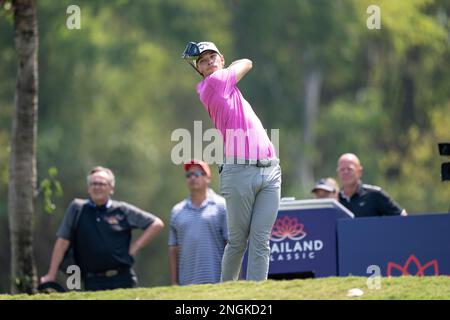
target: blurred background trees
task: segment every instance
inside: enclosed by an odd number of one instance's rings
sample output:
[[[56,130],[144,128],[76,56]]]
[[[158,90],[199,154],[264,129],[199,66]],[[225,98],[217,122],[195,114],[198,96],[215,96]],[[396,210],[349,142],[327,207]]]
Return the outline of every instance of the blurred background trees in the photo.
[[[35,254],[39,276],[46,272],[57,228],[70,200],[86,195],[86,173],[94,165],[108,166],[115,172],[117,180],[115,198],[135,204],[163,218],[168,226],[171,207],[187,195],[182,168],[172,163],[170,156],[175,143],[170,138],[174,129],[183,128],[193,131],[193,121],[200,120],[204,130],[213,127],[195,92],[195,85],[201,78],[179,57],[187,41],[213,40],[225,56],[226,63],[245,57],[252,59],[254,68],[239,85],[267,129],[280,129],[280,155],[283,172],[282,196],[309,198],[312,183],[321,176],[334,176],[337,157],[346,151],[359,154],[364,167],[364,182],[380,185],[411,213],[446,212],[449,206],[450,186],[440,181],[440,157],[437,150],[437,142],[450,141],[450,69],[449,26],[450,4],[444,0],[369,1],[365,0],[260,0],[218,0],[181,2],[174,0],[120,0],[76,1],[81,10],[81,30],[68,30],[66,9],[73,2],[40,0],[38,6],[40,44],[39,57],[39,107],[37,152],[38,182],[42,181],[50,168],[55,167],[64,192],[62,197],[55,199],[56,209],[53,214],[44,213],[44,197],[38,199],[35,220]],[[10,247],[8,225],[7,194],[12,120],[17,61],[14,50],[12,14],[6,5],[0,12],[0,292],[9,292]],[[169,285],[167,249],[168,228],[138,256],[136,267],[142,286]],[[366,8],[372,4],[380,5],[381,13],[381,30],[368,30]],[[217,170],[213,167],[213,188],[218,190]]]

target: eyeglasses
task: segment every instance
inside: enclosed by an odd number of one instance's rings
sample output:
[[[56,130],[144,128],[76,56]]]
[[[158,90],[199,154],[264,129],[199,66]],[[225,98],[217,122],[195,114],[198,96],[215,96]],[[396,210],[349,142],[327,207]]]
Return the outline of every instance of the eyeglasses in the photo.
[[[101,187],[105,187],[109,185],[108,183],[100,182],[90,182],[89,185],[92,186]]]
[[[187,177],[185,178],[191,178],[193,176],[197,177],[204,176],[205,176],[205,173],[201,171],[190,171],[192,172],[187,172],[185,176]]]

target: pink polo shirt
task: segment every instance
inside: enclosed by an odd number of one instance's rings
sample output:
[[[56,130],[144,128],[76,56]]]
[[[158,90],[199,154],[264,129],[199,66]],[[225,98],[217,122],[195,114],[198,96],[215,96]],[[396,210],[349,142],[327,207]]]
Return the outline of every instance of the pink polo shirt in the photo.
[[[232,157],[252,160],[276,157],[275,149],[259,119],[248,102],[245,100],[237,86],[235,70],[231,69],[222,69],[215,72],[202,80],[197,86],[197,90],[200,99],[207,111],[216,128],[221,132],[224,142],[224,153],[225,157]]]

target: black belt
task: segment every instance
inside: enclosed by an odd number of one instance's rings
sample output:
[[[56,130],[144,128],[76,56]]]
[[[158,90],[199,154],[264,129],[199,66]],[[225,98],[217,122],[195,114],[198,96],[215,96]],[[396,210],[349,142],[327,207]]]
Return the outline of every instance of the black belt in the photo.
[[[125,272],[130,271],[130,268],[119,268],[115,269],[112,269],[101,272],[88,272],[86,273],[86,277],[112,277]]]
[[[225,160],[225,164],[231,164],[250,165],[254,165],[257,167],[269,167],[273,165],[278,163],[278,159],[274,158],[275,159],[260,159],[256,160],[248,159],[234,159],[226,158]]]
[[[264,159],[260,160],[257,160],[256,166],[259,167],[268,167],[272,166],[272,160],[270,159]]]

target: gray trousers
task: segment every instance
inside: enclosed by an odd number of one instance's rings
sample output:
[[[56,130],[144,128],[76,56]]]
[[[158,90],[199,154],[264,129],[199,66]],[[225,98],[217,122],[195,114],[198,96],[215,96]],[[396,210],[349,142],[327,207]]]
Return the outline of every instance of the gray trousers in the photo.
[[[248,249],[247,280],[259,281],[267,279],[269,266],[270,250],[269,242],[272,228],[278,213],[281,189],[281,169],[278,161],[270,167],[261,168],[254,165],[224,164],[220,176],[220,191],[226,201],[228,232],[229,238],[223,255],[221,281],[237,280],[239,276],[243,258],[248,242]]]

